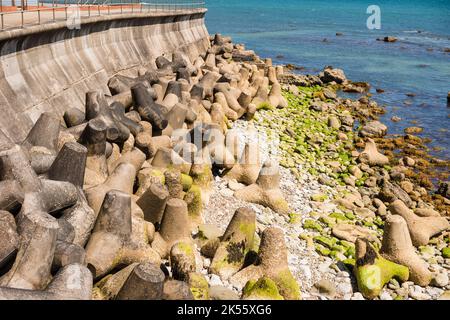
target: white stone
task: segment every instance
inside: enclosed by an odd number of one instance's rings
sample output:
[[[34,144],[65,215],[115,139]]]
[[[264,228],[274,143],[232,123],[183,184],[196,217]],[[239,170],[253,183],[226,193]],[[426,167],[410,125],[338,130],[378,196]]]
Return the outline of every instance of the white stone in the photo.
[[[361,293],[359,292],[355,292],[357,293],[354,293],[351,299],[352,300],[365,300],[365,299]]]
[[[228,197],[232,197],[234,193],[234,191],[227,188],[226,189],[222,189],[220,192],[222,196]]]
[[[223,284],[219,276],[218,276],[214,274],[213,273],[210,277],[210,281],[209,282],[210,286],[223,286]]]
[[[318,268],[321,273],[325,273],[329,271],[329,269],[330,263],[326,262],[322,263],[318,266]]]
[[[203,261],[203,265],[205,268],[209,268],[210,264],[211,264],[211,260],[208,258],[204,258]]]
[[[416,300],[429,300],[431,299],[430,295],[423,293],[415,291],[410,291],[409,294],[410,297]]]
[[[382,292],[380,296],[380,300],[393,300],[392,296],[389,293],[385,291],[383,292]]]
[[[431,287],[427,287],[426,289],[426,293],[434,297],[439,297],[444,291],[444,290],[437,288]]]
[[[348,293],[350,294],[345,294],[344,296],[344,300],[351,300],[352,296],[352,294]]]
[[[342,294],[344,295],[347,294],[351,294],[353,290],[351,284],[347,283],[339,283],[337,287],[337,291]]]
[[[312,275],[310,267],[306,265],[299,265],[298,268],[305,278],[308,280],[312,278]]]
[[[448,285],[449,283],[449,277],[447,273],[448,272],[442,272],[438,274],[437,274],[433,280],[432,283],[434,286],[440,287],[444,287]]]

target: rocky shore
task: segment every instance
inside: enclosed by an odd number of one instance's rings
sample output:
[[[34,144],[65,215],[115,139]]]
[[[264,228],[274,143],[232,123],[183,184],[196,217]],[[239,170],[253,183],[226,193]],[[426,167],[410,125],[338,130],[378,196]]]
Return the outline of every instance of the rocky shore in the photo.
[[[359,299],[405,300],[450,299],[450,195],[448,179],[449,163],[434,158],[428,154],[425,141],[417,136],[420,128],[408,128],[403,136],[388,136],[388,127],[378,120],[384,109],[371,99],[369,84],[349,81],[342,70],[327,66],[319,75],[298,75],[289,73],[289,67],[273,66],[270,59],[263,60],[252,51],[224,36],[211,36],[211,49],[191,62],[182,52],[159,57],[147,68],[140,69],[136,75],[115,75],[107,84],[111,94],[87,92],[85,110],[69,109],[61,119],[52,114],[43,113],[24,142],[18,146],[0,133],[0,299],[166,299],[208,299],[294,300]],[[340,91],[360,93],[358,100],[340,98]]]

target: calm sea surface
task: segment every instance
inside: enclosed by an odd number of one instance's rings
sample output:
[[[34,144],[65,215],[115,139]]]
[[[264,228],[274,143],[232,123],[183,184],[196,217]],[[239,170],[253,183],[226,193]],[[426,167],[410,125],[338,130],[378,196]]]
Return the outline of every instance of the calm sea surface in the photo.
[[[447,93],[450,89],[450,53],[444,51],[450,47],[450,0],[430,0],[426,1],[408,0],[377,0],[373,1],[355,0],[346,1],[340,0],[287,0],[283,1],[255,0],[208,0],[207,26],[210,33],[220,33],[232,36],[234,41],[246,44],[247,48],[255,50],[260,56],[273,58],[274,62],[284,64],[291,63],[305,68],[304,73],[316,73],[327,65],[343,68],[348,78],[354,81],[368,81],[372,86],[373,98],[379,103],[386,106],[388,111],[381,120],[389,126],[389,133],[402,133],[404,128],[411,125],[425,127],[424,136],[432,138],[431,148],[435,148],[434,154],[444,159],[450,159],[450,106],[447,106]],[[366,12],[369,5],[378,5],[381,10],[381,30],[369,30],[365,24],[369,16]],[[399,40],[395,43],[376,42],[376,38],[386,35],[396,36]],[[393,115],[401,117],[402,121],[394,124],[390,119]],[[379,94],[375,93],[376,88],[382,88],[386,93]],[[341,32],[344,36],[337,37],[335,32]],[[408,97],[406,93],[414,93],[415,97]]]

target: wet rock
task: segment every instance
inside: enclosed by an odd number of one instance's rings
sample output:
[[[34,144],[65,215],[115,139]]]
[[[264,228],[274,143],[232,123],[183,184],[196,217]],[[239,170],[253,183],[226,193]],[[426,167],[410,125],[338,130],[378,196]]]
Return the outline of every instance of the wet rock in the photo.
[[[396,42],[398,39],[395,37],[391,36],[387,36],[383,38],[378,38],[377,41],[382,41],[390,43]]]
[[[404,132],[407,134],[417,134],[422,133],[424,129],[421,127],[407,127],[409,128],[405,128]]]
[[[450,182],[446,181],[448,182],[444,182],[440,183],[439,187],[436,193],[443,196],[444,197],[448,199],[450,199]]]
[[[343,70],[339,69],[327,68],[323,70],[323,77],[322,75],[321,80],[325,83],[333,82],[333,81],[339,84],[343,83],[347,80]]]

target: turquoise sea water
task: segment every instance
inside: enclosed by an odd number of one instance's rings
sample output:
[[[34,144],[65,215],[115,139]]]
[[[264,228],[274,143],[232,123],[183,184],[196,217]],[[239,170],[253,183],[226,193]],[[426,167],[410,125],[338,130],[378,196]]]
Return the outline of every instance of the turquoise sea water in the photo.
[[[304,73],[316,73],[327,65],[343,68],[348,78],[354,81],[368,81],[372,86],[373,99],[387,107],[388,112],[381,120],[389,126],[389,133],[403,133],[403,128],[414,125],[422,126],[426,129],[422,135],[433,139],[429,147],[441,147],[442,150],[432,152],[441,158],[450,159],[450,108],[447,104],[447,93],[450,89],[450,53],[444,52],[445,48],[450,48],[450,0],[430,0],[426,1],[412,0],[375,0],[371,1],[357,0],[344,1],[340,0],[288,0],[282,1],[260,0],[211,0],[206,2],[209,10],[206,20],[209,33],[230,34],[235,42],[246,44],[247,48],[255,50],[261,57],[272,57],[275,63],[290,63],[305,67]],[[381,10],[381,30],[369,30],[366,26],[366,21],[369,16],[366,12],[368,5],[378,5]],[[395,36],[400,40],[395,43],[376,42],[376,38],[387,35]],[[394,114],[404,119],[398,123],[393,123],[390,119]],[[385,89],[385,93],[377,94],[375,88]],[[412,98],[406,96],[407,92],[417,94]],[[343,32],[343,36],[337,37],[335,32]]]

